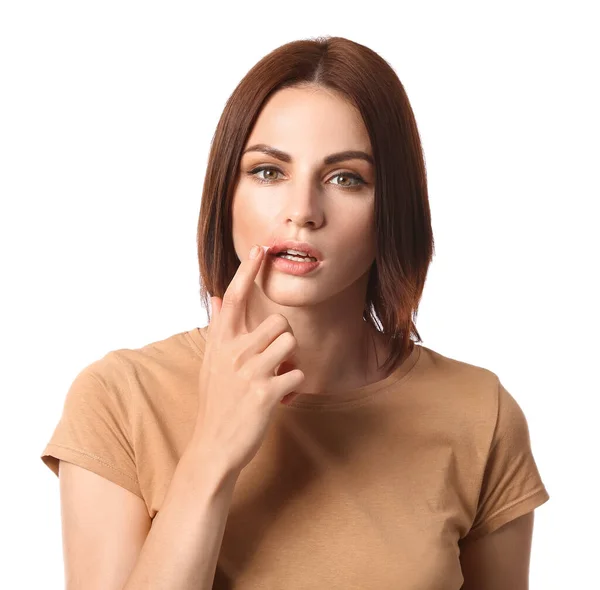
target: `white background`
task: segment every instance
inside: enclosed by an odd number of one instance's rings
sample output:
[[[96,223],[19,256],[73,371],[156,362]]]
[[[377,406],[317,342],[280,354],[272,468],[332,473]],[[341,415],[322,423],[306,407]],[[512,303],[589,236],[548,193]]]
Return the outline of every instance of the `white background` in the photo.
[[[4,458],[2,493],[4,553],[2,588],[64,588],[58,480],[38,458],[59,419],[66,391],[77,372],[112,349],[142,345],[206,323],[206,314],[200,305],[195,233],[209,144],[225,101],[246,72],[265,54],[287,41],[321,35],[340,35],[369,46],[390,63],[405,86],[419,125],[426,157],[436,250],[417,321],[423,344],[442,354],[495,371],[527,415],[534,454],[551,499],[536,511],[531,563],[531,590],[588,588],[597,582],[598,538],[598,381],[594,366],[598,357],[598,264],[597,227],[599,134],[598,21],[592,18],[593,2],[327,2],[215,4],[174,2],[34,2],[12,0],[3,2],[0,9],[0,183],[2,439]]]

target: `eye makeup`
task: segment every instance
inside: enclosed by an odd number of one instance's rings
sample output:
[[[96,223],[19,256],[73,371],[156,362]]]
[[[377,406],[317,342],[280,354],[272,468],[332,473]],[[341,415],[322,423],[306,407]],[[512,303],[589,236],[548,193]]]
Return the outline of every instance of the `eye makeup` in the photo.
[[[344,190],[356,190],[367,184],[361,176],[355,173],[349,172],[337,172],[332,178],[340,177],[339,176],[354,180],[357,183],[349,186],[337,184],[338,187]],[[276,180],[258,178],[257,173],[264,171],[274,171],[280,174],[284,174],[277,167],[268,165],[261,165],[245,173],[261,184],[271,184],[278,181]]]

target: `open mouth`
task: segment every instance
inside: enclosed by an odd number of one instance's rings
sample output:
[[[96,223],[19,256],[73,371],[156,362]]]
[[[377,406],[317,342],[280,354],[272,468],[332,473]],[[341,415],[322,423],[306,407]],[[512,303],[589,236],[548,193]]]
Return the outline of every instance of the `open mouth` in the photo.
[[[298,276],[307,275],[311,273],[321,266],[321,262],[314,257],[306,256],[291,255],[284,252],[270,255],[271,257],[273,267],[277,270],[284,273]]]
[[[291,261],[298,262],[317,262],[316,258],[310,256],[296,255],[289,254],[285,252],[281,252],[273,255],[273,256],[279,258],[283,258]]]

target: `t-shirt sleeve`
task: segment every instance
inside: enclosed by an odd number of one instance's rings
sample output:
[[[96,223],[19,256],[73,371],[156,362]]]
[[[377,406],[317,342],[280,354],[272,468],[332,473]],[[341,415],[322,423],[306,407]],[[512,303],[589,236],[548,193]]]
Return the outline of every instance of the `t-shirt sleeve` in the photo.
[[[81,466],[117,484],[143,498],[138,481],[134,451],[131,435],[131,400],[126,376],[120,369],[120,362],[113,351],[84,368],[75,378],[66,394],[61,417],[41,456],[42,461],[58,476],[60,459]]]
[[[497,408],[496,424],[483,476],[476,514],[470,530],[461,542],[470,542],[494,531],[509,522],[533,510],[544,503],[549,499],[549,495],[543,483],[532,452],[527,421],[523,411],[512,395],[498,381]]]

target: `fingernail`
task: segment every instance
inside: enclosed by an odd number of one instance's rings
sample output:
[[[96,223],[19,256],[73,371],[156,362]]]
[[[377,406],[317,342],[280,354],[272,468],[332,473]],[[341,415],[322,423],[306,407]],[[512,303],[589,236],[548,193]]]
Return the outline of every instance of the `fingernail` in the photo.
[[[254,245],[251,250],[249,256],[250,259],[255,259],[258,255],[260,251],[260,246],[256,245]]]

